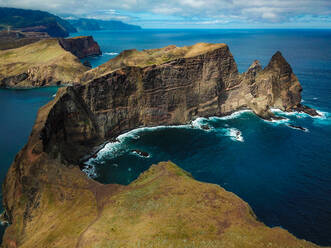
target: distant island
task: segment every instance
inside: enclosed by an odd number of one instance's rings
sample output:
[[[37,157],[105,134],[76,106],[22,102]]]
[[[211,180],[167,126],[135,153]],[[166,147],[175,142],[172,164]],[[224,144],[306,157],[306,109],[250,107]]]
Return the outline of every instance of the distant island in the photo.
[[[11,30],[25,32],[42,32],[47,34],[52,37],[65,37],[69,36],[69,34],[77,31],[69,22],[57,16],[44,11],[35,10],[31,10],[12,8],[0,7],[0,31],[5,30],[9,31]]]
[[[87,19],[89,18],[81,18],[77,19],[69,20],[67,21],[73,26],[79,31],[88,31],[109,30],[140,30],[141,28],[140,26],[129,24],[127,24],[121,21],[111,20]]]

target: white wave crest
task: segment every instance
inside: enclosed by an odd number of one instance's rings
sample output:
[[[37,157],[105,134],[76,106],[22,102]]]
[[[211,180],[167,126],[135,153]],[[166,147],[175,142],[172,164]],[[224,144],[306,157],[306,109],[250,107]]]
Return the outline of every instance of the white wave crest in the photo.
[[[87,176],[91,178],[96,178],[98,176],[96,170],[96,166],[92,163],[90,163],[86,162],[86,167],[82,170],[85,174],[86,173]]]
[[[263,121],[269,124],[271,124],[275,126],[282,124],[285,124],[289,122],[291,120],[287,118],[282,118],[284,119],[273,119],[269,120],[263,119]],[[291,115],[293,114],[288,114]]]
[[[331,125],[331,114],[329,112],[319,111],[318,109],[317,113],[321,116],[316,116],[312,117],[314,118],[314,124],[319,125]]]
[[[292,111],[290,112],[286,112],[276,108],[272,108],[269,110],[275,114],[277,114],[287,116],[297,116],[304,117],[311,116],[303,112]]]
[[[208,120],[209,119],[200,117],[191,122],[191,126],[187,125],[186,127],[189,127],[199,129],[206,131],[209,131],[213,129],[213,128],[208,122]]]
[[[226,136],[229,136],[232,140],[242,142],[244,142],[244,139],[240,130],[235,128],[230,128],[226,130]]]
[[[112,56],[118,55],[120,53],[112,52],[104,52],[105,55]]]
[[[247,113],[251,113],[254,111],[250,110],[239,110],[241,111],[237,111],[229,115],[220,117],[210,117],[211,120],[228,120],[237,118],[241,116],[242,114]]]
[[[324,121],[325,124],[331,122],[331,114],[328,112],[323,111],[319,110],[316,110],[316,112],[320,115],[318,116],[312,116],[308,114],[307,113],[294,111],[290,112],[286,112],[279,109],[271,109],[272,112],[276,114],[278,114],[284,116],[294,116],[298,118],[304,118],[308,117],[322,121]]]

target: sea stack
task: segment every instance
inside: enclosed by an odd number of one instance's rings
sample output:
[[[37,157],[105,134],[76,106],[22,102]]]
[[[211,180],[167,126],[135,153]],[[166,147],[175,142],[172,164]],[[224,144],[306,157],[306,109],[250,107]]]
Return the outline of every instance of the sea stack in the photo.
[[[59,39],[60,45],[66,50],[70,52],[79,58],[85,58],[91,56],[98,56],[102,54],[101,50],[97,42],[95,42],[92,36],[81,36],[77,37],[63,39]]]

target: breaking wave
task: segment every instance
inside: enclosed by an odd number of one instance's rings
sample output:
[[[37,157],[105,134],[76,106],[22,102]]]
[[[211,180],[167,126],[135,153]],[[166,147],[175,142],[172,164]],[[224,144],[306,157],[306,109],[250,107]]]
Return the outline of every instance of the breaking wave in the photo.
[[[227,128],[226,135],[228,136],[234,141],[244,142],[244,139],[240,130],[235,128],[229,128],[228,130]]]
[[[229,115],[220,117],[210,117],[211,120],[226,120],[235,119],[241,116],[246,113],[253,113],[253,111],[251,110],[239,110],[241,111],[237,111]]]
[[[102,54],[110,56],[115,56],[119,54],[120,53],[112,52],[105,52]]]
[[[230,138],[232,140],[238,142],[245,142],[242,132],[238,129],[233,127],[230,123],[225,123],[220,127],[214,127],[213,124],[218,121],[224,121],[238,118],[247,113],[252,113],[252,110],[242,110],[233,113],[227,116],[219,117],[212,117],[206,118],[200,117],[185,125],[179,125],[169,126],[165,125],[153,127],[142,127],[134,129],[118,136],[114,142],[109,142],[98,152],[96,156],[89,159],[85,164],[86,166],[83,170],[89,177],[94,178],[98,177],[96,167],[99,164],[105,164],[107,160],[115,158],[126,153],[130,153],[140,157],[151,158],[150,154],[146,157],[135,152],[127,145],[130,141],[139,139],[142,132],[151,132],[164,129],[179,129],[183,128],[188,129],[199,129],[208,132],[214,131],[219,135]],[[294,125],[292,121],[293,117],[298,118],[305,118],[309,117],[314,119],[314,124],[323,125],[327,125],[331,124],[331,116],[329,112],[317,111],[320,115],[320,116],[313,117],[305,113],[299,112],[285,112],[279,109],[271,109],[272,112],[278,116],[282,117],[285,119],[277,120],[262,120],[265,122],[275,126],[284,125],[290,128],[300,130],[306,132],[310,132],[307,128]]]

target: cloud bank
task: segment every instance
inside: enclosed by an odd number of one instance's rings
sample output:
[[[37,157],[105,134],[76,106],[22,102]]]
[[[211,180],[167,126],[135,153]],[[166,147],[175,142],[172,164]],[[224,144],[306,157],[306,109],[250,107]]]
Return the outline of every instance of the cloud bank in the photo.
[[[146,27],[159,27],[160,25],[166,27],[194,27],[198,26],[209,27],[241,26],[246,27],[290,26],[318,26],[331,28],[331,0],[218,0],[123,0],[19,0],[0,0],[0,6],[47,10],[51,12],[69,17],[72,16],[79,16],[92,18],[111,19],[123,20],[127,22],[139,24]]]

